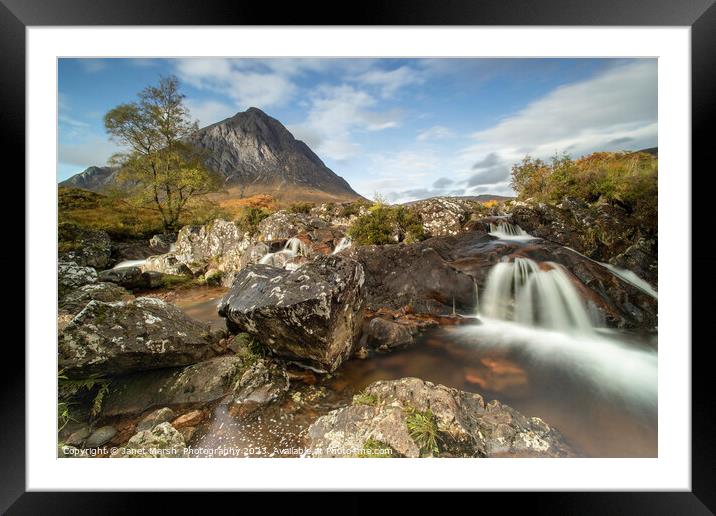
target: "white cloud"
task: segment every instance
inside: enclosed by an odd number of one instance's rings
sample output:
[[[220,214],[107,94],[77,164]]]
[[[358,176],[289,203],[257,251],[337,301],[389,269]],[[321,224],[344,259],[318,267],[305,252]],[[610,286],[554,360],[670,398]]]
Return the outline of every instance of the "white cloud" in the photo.
[[[187,99],[185,103],[191,114],[192,118],[198,120],[200,127],[204,127],[225,119],[236,114],[237,108],[222,102],[211,100],[199,100]]]
[[[310,106],[307,118],[303,123],[288,127],[298,139],[302,139],[319,154],[337,160],[346,160],[356,155],[361,147],[354,140],[354,131],[380,131],[398,126],[400,112],[393,110],[383,112],[371,109],[376,105],[376,100],[369,93],[344,84],[337,86],[323,85],[315,89],[310,98]]]
[[[440,125],[434,126],[419,132],[417,136],[417,141],[430,141],[443,140],[451,138],[454,136],[454,132],[448,128]]]
[[[219,58],[188,58],[177,60],[176,71],[180,79],[197,88],[227,96],[236,102],[236,111],[243,110],[253,106],[263,109],[283,105],[289,101],[295,93],[296,87],[288,77],[272,71],[265,72],[247,69],[245,60],[241,61]]]
[[[80,58],[78,61],[84,70],[89,73],[95,73],[104,70],[107,66],[106,62],[102,59]]]
[[[508,176],[510,167],[528,154],[534,157],[547,158],[557,153],[566,152],[575,157],[596,151],[629,149],[634,150],[655,145],[657,141],[657,65],[655,60],[644,60],[614,67],[590,79],[560,87],[491,127],[473,134],[476,143],[464,149],[461,154],[463,160],[472,162],[478,171],[468,179],[469,186],[493,185],[504,181]],[[484,166],[477,166],[488,158],[491,162]]]
[[[407,66],[402,66],[391,70],[387,70],[375,68],[358,75],[355,79],[362,84],[378,87],[383,98],[390,98],[400,89],[406,86],[416,84],[420,84],[425,81],[419,71]]]

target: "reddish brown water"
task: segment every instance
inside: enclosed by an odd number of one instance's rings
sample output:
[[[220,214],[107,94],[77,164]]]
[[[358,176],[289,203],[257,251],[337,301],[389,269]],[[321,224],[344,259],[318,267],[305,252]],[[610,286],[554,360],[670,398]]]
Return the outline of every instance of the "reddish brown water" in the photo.
[[[250,421],[239,420],[230,415],[225,405],[217,405],[213,420],[200,429],[190,446],[211,450],[231,450],[231,456],[299,456],[305,444],[305,431],[317,417],[350,402],[351,397],[373,382],[412,376],[467,391],[480,393],[486,401],[497,399],[515,408],[527,416],[536,416],[560,430],[574,448],[584,457],[657,457],[657,415],[655,406],[635,401],[617,390],[609,390],[586,378],[579,367],[571,368],[538,357],[519,348],[500,348],[476,338],[468,338],[464,330],[447,328],[430,332],[409,348],[364,359],[350,359],[334,375],[322,379],[318,386],[322,393],[309,403],[296,403],[291,399],[262,413],[261,417]],[[178,305],[191,315],[218,325],[222,322],[215,313],[216,298],[209,299],[213,293],[206,291],[183,295]]]

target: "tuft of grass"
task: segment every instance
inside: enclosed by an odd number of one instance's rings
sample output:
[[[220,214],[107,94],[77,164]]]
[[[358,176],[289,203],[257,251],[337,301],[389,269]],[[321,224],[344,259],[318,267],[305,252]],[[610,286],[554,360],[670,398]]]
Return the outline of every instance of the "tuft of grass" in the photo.
[[[235,219],[235,223],[241,231],[249,233],[250,235],[254,235],[258,232],[258,228],[261,221],[268,217],[272,212],[266,208],[251,206],[243,206],[239,211],[237,218]]]
[[[293,213],[302,214],[309,214],[311,210],[315,205],[313,203],[305,202],[296,202],[289,207],[289,211]]]
[[[519,163],[512,167],[512,187],[518,194],[519,199],[532,198],[540,202],[555,203],[566,197],[581,199],[590,204],[604,201],[622,207],[646,230],[655,233],[657,221],[658,175],[658,158],[648,153],[618,152],[598,152],[573,161],[567,154],[556,155],[548,162],[527,156]]]
[[[393,457],[393,450],[389,445],[381,441],[369,437],[364,443],[361,451],[357,456],[360,458],[389,458]]]
[[[395,241],[393,236],[397,235],[407,243],[423,240],[425,236],[421,217],[414,209],[403,206],[391,207],[381,202],[375,204],[369,209],[369,213],[358,217],[349,228],[348,233],[354,241],[361,245],[384,245]]]
[[[90,406],[90,416],[94,418],[100,414],[105,397],[109,393],[110,379],[95,378],[73,379],[68,378],[62,371],[58,371],[58,429],[61,430],[71,419],[69,411],[69,407],[74,403],[77,398],[87,394],[92,394]]]
[[[363,405],[374,406],[377,404],[378,400],[377,396],[368,393],[364,391],[357,394],[353,397],[353,403],[359,405]]]
[[[431,410],[419,411],[413,407],[409,407],[405,409],[406,415],[406,423],[408,430],[410,436],[420,449],[422,454],[429,455],[437,455],[439,452],[438,442],[439,436],[439,431],[437,421]]]

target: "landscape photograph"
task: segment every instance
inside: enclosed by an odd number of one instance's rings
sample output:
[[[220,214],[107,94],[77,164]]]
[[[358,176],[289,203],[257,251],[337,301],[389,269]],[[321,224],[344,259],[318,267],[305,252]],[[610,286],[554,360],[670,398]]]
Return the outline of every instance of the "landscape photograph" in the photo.
[[[61,58],[57,60],[57,458],[605,458],[658,457],[658,64],[652,58]]]

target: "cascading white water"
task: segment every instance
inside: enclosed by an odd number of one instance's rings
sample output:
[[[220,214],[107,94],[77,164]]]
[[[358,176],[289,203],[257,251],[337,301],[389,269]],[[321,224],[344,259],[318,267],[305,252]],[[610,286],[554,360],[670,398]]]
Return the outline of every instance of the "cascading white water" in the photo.
[[[655,299],[658,299],[658,292],[646,281],[641,278],[635,273],[629,270],[620,268],[605,262],[600,262],[589,257],[569,247],[565,248],[609,270],[613,274],[617,276],[624,281],[641,290]]]
[[[120,262],[113,267],[113,269],[116,269],[128,267],[140,267],[146,263],[148,259],[141,259],[137,260],[127,260]]]
[[[332,254],[336,254],[348,248],[352,245],[352,241],[351,238],[346,236],[346,237],[341,238],[341,239],[336,246],[332,253]]]
[[[296,256],[309,256],[310,252],[310,248],[301,240],[295,237],[291,237],[286,243],[282,250],[272,253],[268,253],[262,257],[259,261],[260,264],[265,264],[280,267],[284,267],[287,261]]]
[[[535,326],[562,331],[589,334],[593,332],[591,320],[581,298],[561,265],[547,261],[542,269],[537,262],[530,259],[518,257],[511,261],[498,262],[489,272],[480,310],[480,314],[490,318],[512,321],[531,326]]]
[[[519,226],[506,221],[498,221],[500,222],[488,224],[490,229],[489,234],[498,238],[505,240],[530,240],[536,238],[526,232]]]

